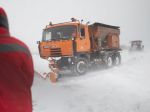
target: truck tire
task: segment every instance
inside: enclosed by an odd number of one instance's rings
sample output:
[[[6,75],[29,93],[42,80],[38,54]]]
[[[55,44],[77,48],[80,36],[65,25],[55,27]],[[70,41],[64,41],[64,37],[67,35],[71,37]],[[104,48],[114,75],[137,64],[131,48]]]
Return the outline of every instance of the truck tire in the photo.
[[[113,66],[113,61],[112,56],[108,56],[106,59],[106,66],[109,68]]]
[[[119,52],[118,54],[114,55],[113,65],[114,64],[116,66],[120,65],[121,63],[121,56]]]
[[[88,62],[86,58],[81,58],[77,59],[77,61],[75,62],[74,69],[74,73],[77,75],[82,75],[86,73],[88,69]]]

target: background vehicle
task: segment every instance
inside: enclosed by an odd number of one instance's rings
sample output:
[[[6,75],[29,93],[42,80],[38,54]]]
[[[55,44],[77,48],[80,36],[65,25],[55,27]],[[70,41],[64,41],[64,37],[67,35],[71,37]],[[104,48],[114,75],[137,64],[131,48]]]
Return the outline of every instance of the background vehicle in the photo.
[[[39,44],[39,51],[41,58],[47,59],[50,58],[50,68],[55,68],[58,74],[65,70],[69,70],[74,73],[77,74],[81,75],[86,73],[90,68],[100,66],[98,65],[103,65],[108,67],[112,67],[114,65],[118,65],[121,63],[120,48],[119,40],[120,30],[118,26],[113,26],[100,23],[88,24],[84,24],[73,18],[72,17],[72,21],[63,23],[56,24],[52,24],[52,23],[46,26],[46,27],[43,31],[43,35],[42,40]]]
[[[142,45],[142,41],[140,40],[133,40],[135,41],[131,41],[130,51],[140,51],[144,49],[144,45]]]

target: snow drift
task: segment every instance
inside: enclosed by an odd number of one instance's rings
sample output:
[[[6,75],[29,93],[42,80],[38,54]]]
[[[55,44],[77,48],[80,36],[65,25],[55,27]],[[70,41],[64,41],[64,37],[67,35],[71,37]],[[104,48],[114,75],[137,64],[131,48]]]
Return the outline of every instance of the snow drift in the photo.
[[[78,76],[64,77],[56,84],[52,84],[49,79],[44,80],[36,74],[35,75],[34,81],[32,89],[33,103],[33,108],[34,112],[91,112],[150,112],[150,72],[149,68],[150,64],[150,52],[147,51],[130,53],[128,51],[124,51],[121,53],[122,57],[122,63],[120,66],[107,69],[98,70],[94,71],[82,76]],[[48,70],[48,62],[41,59],[38,55],[33,55],[35,70],[41,73]]]

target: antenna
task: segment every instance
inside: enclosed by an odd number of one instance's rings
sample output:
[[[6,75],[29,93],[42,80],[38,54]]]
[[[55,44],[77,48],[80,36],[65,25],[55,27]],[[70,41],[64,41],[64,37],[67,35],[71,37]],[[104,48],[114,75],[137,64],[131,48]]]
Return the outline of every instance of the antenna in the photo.
[[[88,25],[90,22],[89,21],[85,24]]]
[[[74,18],[71,18],[72,23],[73,22],[76,22],[78,20]]]
[[[50,20],[49,25],[52,26],[52,22]]]

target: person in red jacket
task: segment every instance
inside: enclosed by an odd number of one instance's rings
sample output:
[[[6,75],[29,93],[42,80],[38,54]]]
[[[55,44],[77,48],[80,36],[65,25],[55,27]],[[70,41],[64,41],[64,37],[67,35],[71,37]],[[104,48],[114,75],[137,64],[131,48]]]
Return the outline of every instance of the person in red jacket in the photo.
[[[4,10],[0,6],[0,112],[32,112],[32,104],[31,87],[32,85],[34,72],[33,67],[33,63],[32,58],[30,52],[28,48],[24,43],[19,40],[15,38],[10,36],[8,23],[7,16]]]

